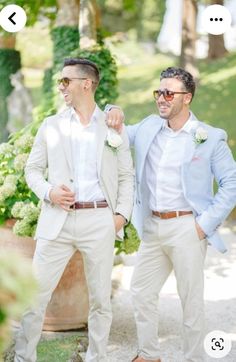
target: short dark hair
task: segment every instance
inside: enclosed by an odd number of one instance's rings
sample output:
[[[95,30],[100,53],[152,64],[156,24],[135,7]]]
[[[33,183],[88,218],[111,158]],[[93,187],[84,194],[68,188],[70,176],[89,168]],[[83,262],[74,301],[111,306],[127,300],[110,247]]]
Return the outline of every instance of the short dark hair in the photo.
[[[91,78],[95,84],[98,84],[100,80],[99,70],[96,64],[88,59],[84,58],[67,58],[64,60],[64,64],[63,67],[70,66],[78,66],[79,69],[83,74],[84,75],[89,77],[87,78]]]
[[[173,67],[168,67],[166,70],[162,71],[161,75],[160,76],[160,80],[164,79],[165,78],[175,78],[182,82],[184,86],[186,91],[192,94],[192,99],[193,99],[195,92],[196,84],[192,74],[185,70],[181,68]]]

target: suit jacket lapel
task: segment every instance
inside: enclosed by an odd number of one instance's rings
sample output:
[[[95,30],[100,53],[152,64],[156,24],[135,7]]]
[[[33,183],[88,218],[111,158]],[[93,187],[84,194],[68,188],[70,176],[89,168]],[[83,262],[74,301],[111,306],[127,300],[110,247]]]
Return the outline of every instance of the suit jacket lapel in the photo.
[[[60,118],[58,124],[61,136],[62,145],[64,149],[65,154],[68,164],[71,175],[73,175],[73,169],[72,152],[71,133],[71,113],[70,109],[63,112],[60,116]]]
[[[190,133],[190,137],[188,137],[185,147],[185,157],[184,164],[191,162],[192,159],[197,145],[194,139],[196,131],[199,125],[199,121],[194,117],[192,121],[192,125]]]
[[[102,157],[104,146],[104,145],[107,135],[108,128],[105,122],[105,115],[98,107],[97,110],[96,115],[98,124],[97,125],[97,168],[98,176],[100,176],[101,168]]]

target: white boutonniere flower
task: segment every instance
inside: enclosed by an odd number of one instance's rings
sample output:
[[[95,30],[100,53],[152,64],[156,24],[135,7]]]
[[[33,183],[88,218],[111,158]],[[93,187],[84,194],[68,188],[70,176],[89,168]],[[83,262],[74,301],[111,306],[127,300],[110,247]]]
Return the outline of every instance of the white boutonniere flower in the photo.
[[[123,143],[123,141],[121,137],[116,131],[109,129],[108,130],[107,137],[105,142],[106,146],[107,146],[113,150],[115,152],[116,152],[118,147]]]
[[[200,127],[198,128],[197,128],[195,133],[194,136],[194,140],[196,144],[200,144],[205,142],[206,141],[208,137],[208,133],[207,133],[206,129],[205,129],[201,127]]]

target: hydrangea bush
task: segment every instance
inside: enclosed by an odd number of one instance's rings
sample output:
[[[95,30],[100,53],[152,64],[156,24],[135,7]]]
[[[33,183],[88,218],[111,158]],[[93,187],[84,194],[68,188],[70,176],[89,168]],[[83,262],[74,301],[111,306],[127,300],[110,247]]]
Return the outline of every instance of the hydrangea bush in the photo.
[[[20,133],[13,139],[12,139],[7,143],[0,144],[0,221],[1,225],[6,220],[12,217],[18,219],[13,230],[18,236],[33,236],[34,234],[36,225],[40,210],[40,204],[38,198],[31,192],[26,184],[24,176],[24,168],[35,137],[29,132],[24,133]]]

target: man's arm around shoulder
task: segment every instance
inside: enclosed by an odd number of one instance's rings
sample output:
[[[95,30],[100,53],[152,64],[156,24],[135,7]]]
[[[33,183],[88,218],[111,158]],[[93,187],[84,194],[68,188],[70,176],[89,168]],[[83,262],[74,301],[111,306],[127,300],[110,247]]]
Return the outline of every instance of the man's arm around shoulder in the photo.
[[[121,135],[123,142],[118,148],[117,152],[118,162],[118,191],[117,206],[115,212],[120,214],[124,216],[126,220],[129,220],[131,216],[133,206],[134,188],[134,174],[133,163],[130,150],[128,137],[125,128],[123,128]]]

